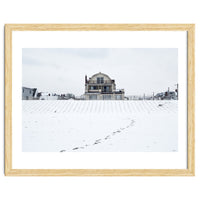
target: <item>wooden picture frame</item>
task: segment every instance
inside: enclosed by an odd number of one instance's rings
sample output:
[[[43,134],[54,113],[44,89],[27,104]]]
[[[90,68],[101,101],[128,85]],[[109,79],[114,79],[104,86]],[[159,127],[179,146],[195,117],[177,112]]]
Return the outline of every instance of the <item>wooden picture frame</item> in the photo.
[[[194,176],[195,174],[195,25],[193,24],[6,24],[5,27],[5,175],[8,176]],[[187,98],[188,103],[187,110],[187,129],[188,133],[187,140],[187,169],[14,169],[12,165],[12,90],[12,35],[13,31],[187,31],[188,43],[187,42],[188,60],[187,85],[188,89]]]

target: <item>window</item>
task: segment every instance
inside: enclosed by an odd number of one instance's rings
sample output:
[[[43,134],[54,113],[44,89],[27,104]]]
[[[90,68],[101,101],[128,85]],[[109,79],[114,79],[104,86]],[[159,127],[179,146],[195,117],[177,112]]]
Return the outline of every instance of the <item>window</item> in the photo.
[[[97,90],[97,86],[90,86],[90,90]]]
[[[108,86],[104,86],[104,88],[103,92],[110,92],[110,87]]]
[[[103,100],[111,100],[111,95],[103,95]]]
[[[97,83],[100,84],[104,83],[104,78],[102,77],[97,77]]]
[[[117,100],[122,100],[122,96],[120,95],[116,95],[115,98]]]
[[[97,100],[97,95],[90,95],[89,98],[89,100]]]

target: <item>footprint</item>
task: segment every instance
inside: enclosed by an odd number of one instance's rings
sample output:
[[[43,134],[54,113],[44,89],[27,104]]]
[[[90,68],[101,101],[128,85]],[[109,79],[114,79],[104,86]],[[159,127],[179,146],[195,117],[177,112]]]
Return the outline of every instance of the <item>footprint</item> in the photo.
[[[111,136],[113,136],[119,133],[120,133],[127,128],[130,128],[128,127],[133,126],[135,121],[133,120],[130,119],[132,118],[127,118],[132,121],[131,122],[128,126],[127,126],[123,128],[119,128],[119,129],[113,132],[109,135],[108,135],[103,139],[106,140],[107,140],[111,138]],[[98,139],[92,144],[91,145],[95,145],[96,145],[102,142],[102,139]],[[79,147],[73,148],[73,150],[82,149],[85,147],[89,146],[91,146],[87,144],[85,144],[84,147]],[[85,142],[85,140],[82,141]],[[149,148],[148,146],[147,148]]]
[[[95,145],[101,143],[100,141],[94,141],[96,142],[92,145]]]
[[[106,136],[104,139],[106,140],[110,138],[110,136]]]
[[[80,148],[78,147],[76,147],[71,150],[76,150]]]

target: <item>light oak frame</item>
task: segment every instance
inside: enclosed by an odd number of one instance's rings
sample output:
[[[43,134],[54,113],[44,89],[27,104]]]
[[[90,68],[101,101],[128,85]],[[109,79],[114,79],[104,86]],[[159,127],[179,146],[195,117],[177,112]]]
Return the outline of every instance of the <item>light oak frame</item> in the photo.
[[[6,24],[5,27],[5,175],[8,176],[194,176],[195,174],[195,25],[193,24]],[[188,130],[187,157],[188,157],[187,164],[187,169],[13,169],[12,166],[12,32],[15,31],[187,31],[188,35],[188,69],[187,80],[188,92],[187,96],[188,104],[187,132]]]

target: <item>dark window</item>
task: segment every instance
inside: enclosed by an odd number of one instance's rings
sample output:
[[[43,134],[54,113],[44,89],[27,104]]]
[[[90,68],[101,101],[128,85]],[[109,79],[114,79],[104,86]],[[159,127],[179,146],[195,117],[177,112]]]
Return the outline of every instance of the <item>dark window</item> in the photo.
[[[97,100],[97,95],[90,95],[89,98],[89,100]]]
[[[122,100],[122,96],[120,95],[116,95],[115,98],[117,100]]]
[[[97,86],[92,86],[91,85],[90,90],[97,90],[98,89]]]
[[[102,77],[97,77],[97,83],[100,84],[104,83],[104,78]]]
[[[111,95],[103,95],[103,100],[111,100]]]
[[[110,91],[110,87],[108,86],[104,86],[104,92],[109,92]]]

